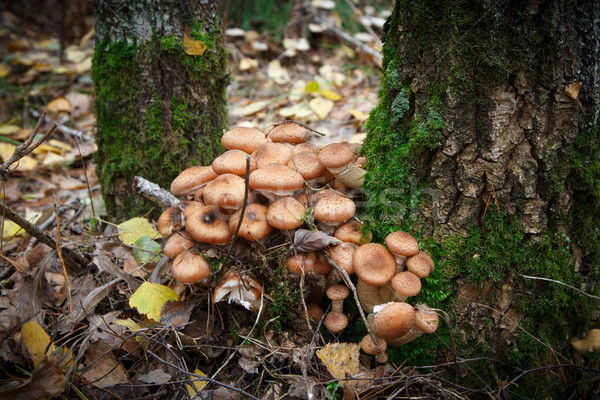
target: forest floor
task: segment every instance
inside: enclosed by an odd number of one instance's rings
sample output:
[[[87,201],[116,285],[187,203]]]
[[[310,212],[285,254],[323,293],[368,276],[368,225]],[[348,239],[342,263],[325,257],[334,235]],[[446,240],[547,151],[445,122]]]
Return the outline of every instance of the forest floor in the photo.
[[[90,72],[93,47],[93,31],[62,50],[57,37],[22,28],[20,20],[5,12],[0,25],[0,156],[5,163],[29,138],[36,142],[56,123],[59,127],[31,152],[12,165],[3,165],[3,204],[67,248],[74,249],[92,262],[86,271],[66,267],[64,255],[49,247],[8,219],[3,219],[0,271],[0,397],[22,399],[47,398],[182,398],[186,396],[217,399],[256,398],[267,399],[338,398],[357,389],[361,399],[417,395],[439,398],[463,398],[456,389],[444,389],[430,374],[401,365],[377,364],[372,356],[359,355],[356,345],[340,342],[335,348],[326,344],[339,342],[337,337],[296,319],[293,311],[280,309],[281,317],[265,311],[256,315],[235,304],[209,304],[210,287],[197,286],[194,291],[171,280],[168,270],[154,280],[173,291],[151,294],[156,297],[174,295],[182,300],[163,310],[160,324],[139,312],[144,306],[156,307],[156,299],[142,298],[142,305],[129,300],[152,270],[135,252],[136,245],[122,234],[124,230],[156,232],[150,220],[106,221],[94,164],[94,90]],[[376,40],[357,46],[330,35],[311,43],[311,49],[287,58],[282,43],[251,34],[244,37],[228,37],[233,78],[228,90],[231,124],[262,128],[275,121],[294,119],[324,134],[313,138],[318,146],[335,141],[362,142],[362,126],[377,100],[380,69],[377,61],[362,46],[378,49]],[[294,287],[269,300],[266,308],[289,306]],[[256,41],[267,43],[266,51],[252,50]],[[46,118],[35,131],[34,127],[44,111]],[[360,370],[362,379],[353,376]]]

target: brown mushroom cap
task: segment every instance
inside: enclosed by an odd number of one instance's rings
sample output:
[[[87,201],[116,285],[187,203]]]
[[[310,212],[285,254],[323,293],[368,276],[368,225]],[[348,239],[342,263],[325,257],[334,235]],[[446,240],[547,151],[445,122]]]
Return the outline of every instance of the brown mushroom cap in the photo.
[[[157,222],[157,226],[159,233],[163,236],[169,236],[172,232],[183,229],[185,225],[185,220],[190,212],[202,204],[198,202],[188,201],[184,201],[176,204],[164,211],[159,218]]]
[[[224,244],[230,242],[232,235],[227,222],[216,217],[213,207],[206,205],[199,208],[186,219],[185,231],[195,240],[199,242],[215,244]]]
[[[292,150],[294,154],[297,154],[305,151],[309,151],[315,153],[316,155],[320,151],[319,147],[318,147],[313,144],[309,142],[305,142],[307,143],[301,143],[294,146]]]
[[[227,174],[233,174],[242,177],[244,177],[246,173],[246,159],[248,154],[241,150],[229,150],[219,156],[213,161],[212,168],[215,173],[220,175]],[[257,167],[256,162],[251,156],[250,158],[250,172],[254,171]]]
[[[418,277],[423,278],[427,277],[434,269],[434,262],[432,258],[425,252],[421,251],[416,254],[406,259],[406,263],[407,269],[417,275]]]
[[[585,354],[592,351],[596,352],[600,352],[600,329],[591,329],[586,335],[583,339],[575,338],[571,339],[571,345],[575,351],[581,354]]]
[[[269,205],[266,218],[269,224],[275,228],[281,230],[288,230],[295,229],[301,226],[303,222],[302,217],[306,211],[305,207],[297,200],[293,197],[288,196],[279,199]]]
[[[397,302],[393,303],[390,303],[382,308],[375,316],[373,323],[373,334],[386,340],[399,337],[407,333],[414,324],[416,318],[414,308],[409,304],[402,302]]]
[[[169,258],[174,258],[182,252],[194,246],[195,242],[180,232],[173,232],[168,238],[164,245],[163,250],[163,254]]]
[[[385,243],[388,248],[394,253],[403,256],[408,257],[417,254],[419,251],[419,245],[417,241],[413,236],[408,233],[401,231],[396,231],[387,235],[385,239]]]
[[[377,338],[377,342],[379,346],[379,349],[373,340],[370,334],[368,334],[361,340],[360,345],[361,349],[367,354],[371,355],[375,355],[386,351],[387,347],[387,342],[381,338]]]
[[[210,166],[195,166],[186,169],[183,171],[172,181],[170,189],[175,196],[181,196],[194,195],[198,189],[218,176],[217,175]]]
[[[291,146],[281,143],[266,143],[261,145],[254,155],[256,159],[256,164],[259,169],[274,163],[287,165],[293,156],[293,151]]]
[[[346,143],[331,143],[322,148],[319,152],[318,157],[321,164],[335,174],[339,172],[354,159],[355,154],[351,147]]]
[[[435,332],[439,324],[439,318],[436,311],[425,305],[420,304],[415,307],[415,322],[413,327],[406,333],[396,338],[389,339],[387,344],[394,346],[405,344],[417,338],[423,334],[431,334]]]
[[[307,142],[310,137],[310,131],[300,124],[293,122],[277,122],[272,124],[265,129],[268,138],[269,138],[274,142],[285,142],[297,144]]]
[[[181,283],[193,284],[209,277],[211,273],[211,269],[209,265],[201,254],[193,252],[189,250],[185,250],[176,257],[173,262],[171,267],[174,278]]]
[[[261,145],[268,142],[268,140],[262,132],[256,129],[245,127],[237,126],[222,135],[221,143],[226,149],[231,150],[238,149],[250,154],[257,150]]]
[[[324,320],[324,324],[330,332],[334,333],[338,333],[342,331],[347,327],[348,323],[348,319],[346,315],[340,312],[332,311],[326,315]]]
[[[258,169],[251,173],[249,179],[249,183],[250,187],[264,194],[273,194],[277,196],[288,196],[304,186],[304,181],[301,175],[297,172],[282,164],[274,163]]]
[[[298,172],[302,175],[305,180],[309,181],[321,177],[325,171],[325,167],[319,162],[318,158],[315,153],[309,151],[305,151],[294,155],[288,164],[289,167]]]
[[[376,243],[368,243],[358,247],[353,257],[353,263],[356,275],[362,280],[369,285],[376,286],[381,286],[388,282],[394,276],[396,269],[396,263],[393,256],[383,245]]]
[[[332,301],[338,301],[343,300],[348,297],[349,293],[350,293],[349,289],[345,286],[343,285],[337,284],[329,287],[326,292],[327,297]]]
[[[334,236],[338,239],[345,242],[350,242],[358,245],[367,243],[371,242],[372,238],[372,233],[368,231],[368,235],[363,235],[363,229],[364,225],[360,222],[354,219],[352,219],[339,226],[335,231]]]
[[[260,241],[272,231],[272,228],[267,221],[267,207],[263,205],[255,203],[253,203],[246,206],[243,220],[237,235],[251,241]],[[238,225],[242,210],[240,209],[232,215],[229,221],[229,227],[231,232],[234,233]]]
[[[330,196],[321,197],[315,204],[313,211],[315,220],[332,223],[342,223],[348,220],[354,216],[356,211],[356,204],[350,199],[333,192],[334,193]]]
[[[238,209],[243,205],[245,192],[245,180],[239,176],[231,174],[225,174],[219,176],[205,186],[203,193],[203,197],[207,205],[210,205],[216,208],[233,209]],[[251,198],[249,193],[249,199]]]
[[[418,276],[413,273],[409,271],[402,271],[394,276],[391,281],[391,285],[395,292],[405,299],[408,297],[416,296],[421,290],[421,282]]]
[[[353,257],[355,252],[358,247],[355,243],[343,242],[338,245],[331,246],[326,250],[333,262],[334,262],[343,269],[350,275],[355,272],[353,264]]]
[[[307,310],[309,318],[311,318],[318,322],[322,319],[324,314],[324,310],[318,304],[314,303],[310,303],[308,304],[307,305]]]
[[[330,272],[332,267],[329,264],[324,254],[315,252],[309,252],[307,253],[302,253],[292,254],[286,263],[290,271],[298,275],[302,274],[303,270],[305,274],[313,270],[315,270],[324,275]]]

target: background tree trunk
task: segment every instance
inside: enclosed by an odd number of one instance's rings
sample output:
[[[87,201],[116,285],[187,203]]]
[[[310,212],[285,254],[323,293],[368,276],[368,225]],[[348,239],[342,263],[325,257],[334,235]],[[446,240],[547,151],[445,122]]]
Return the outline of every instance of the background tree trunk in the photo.
[[[93,75],[97,97],[96,107],[98,123],[97,142],[99,148],[96,159],[104,197],[109,215],[118,218],[147,213],[153,205],[131,191],[131,183],[135,175],[140,175],[167,188],[174,177],[186,167],[209,163],[220,151],[219,139],[228,122],[226,92],[229,76],[221,29],[216,16],[216,1],[153,2],[139,3],[119,0],[99,1],[95,2],[97,42],[93,62]],[[203,42],[207,49],[203,55],[190,55],[184,51],[183,41],[186,30],[190,39]]]
[[[596,303],[567,287],[521,277],[526,274],[559,280],[592,293],[598,291],[598,223],[600,219],[600,140],[597,121],[599,111],[600,5],[594,1],[397,1],[384,33],[384,72],[379,104],[368,120],[369,133],[363,149],[369,161],[367,183],[367,217],[381,237],[399,227],[420,235],[425,247],[435,255],[438,269],[426,283],[421,300],[452,312],[452,329],[458,344],[460,357],[491,356],[521,369],[569,360],[569,339],[595,325],[591,313]],[[412,354],[431,358],[436,343],[425,337],[401,356]],[[575,82],[583,83],[577,100],[570,98],[564,91]],[[517,374],[517,370],[492,364],[502,370],[501,380]],[[544,342],[561,354],[554,356]]]

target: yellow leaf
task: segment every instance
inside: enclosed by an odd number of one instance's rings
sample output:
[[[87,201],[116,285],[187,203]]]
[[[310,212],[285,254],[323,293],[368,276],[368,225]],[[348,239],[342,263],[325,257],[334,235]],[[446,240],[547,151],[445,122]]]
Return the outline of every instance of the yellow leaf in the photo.
[[[2,125],[4,126],[0,126],[0,135],[11,135],[19,131],[21,128],[15,125]]]
[[[341,96],[335,92],[330,90],[322,90],[320,94],[327,99],[334,101],[337,101],[342,100],[342,96]]]
[[[257,60],[251,58],[245,57],[240,60],[239,67],[240,71],[245,71],[250,70],[256,68],[259,64]]]
[[[355,109],[352,109],[348,111],[356,120],[363,122],[367,120],[369,114],[367,114]]]
[[[34,363],[34,367],[37,368],[43,360],[45,355],[51,354],[55,351],[55,347],[53,343],[51,343],[50,337],[36,321],[29,321],[22,326],[21,332],[22,340],[30,355]]]
[[[319,97],[316,97],[309,102],[309,106],[318,117],[322,120],[326,118],[333,108],[334,104],[333,101]]]
[[[66,98],[62,97],[58,97],[50,102],[46,107],[47,111],[54,112],[70,112],[71,110],[71,105],[70,103]]]
[[[198,392],[201,392],[207,383],[207,381],[203,380],[201,380],[193,376],[189,376],[190,379],[194,379],[193,384]],[[186,384],[188,392],[190,398],[194,399],[198,398],[196,392],[191,385],[187,384]],[[195,375],[200,375],[198,376],[206,377],[206,374],[201,371],[202,370],[196,369],[194,372]]]
[[[319,93],[320,88],[318,82],[314,81],[308,81],[305,87],[305,91],[308,93]]]
[[[10,68],[8,65],[4,64],[0,64],[0,78],[3,78],[10,74],[11,69]]]
[[[344,379],[347,375],[352,376],[359,374],[359,345],[352,343],[329,343],[325,346],[316,352],[317,356],[323,361],[332,376],[337,379]]]
[[[16,163],[11,166],[11,169],[15,169],[18,171],[29,171],[33,169],[38,165],[38,161],[32,157],[26,156],[20,160]],[[0,143],[0,156],[5,163],[11,157],[15,150],[16,146],[8,143]]]
[[[18,235],[20,236],[24,235],[25,231],[18,225],[12,221],[5,219],[4,222],[3,235],[4,239],[8,239]]]
[[[156,321],[160,321],[160,311],[165,302],[172,300],[176,301],[179,300],[178,295],[171,289],[165,286],[148,282],[144,282],[135,292],[131,297],[129,301],[129,305],[137,309],[140,314],[144,314]]]
[[[190,35],[190,27],[186,26],[183,39],[183,45],[185,53],[189,55],[199,56],[203,55],[207,48],[204,42],[197,40],[193,39]]]
[[[573,83],[567,86],[565,90],[565,91],[567,95],[568,96],[573,99],[577,99],[578,95],[579,92],[582,86],[582,82],[576,82],[578,83]]]
[[[133,246],[138,239],[143,236],[149,236],[152,238],[158,236],[158,232],[154,228],[153,226],[146,218],[136,217],[122,223],[117,226],[119,234],[120,239],[126,244]]]

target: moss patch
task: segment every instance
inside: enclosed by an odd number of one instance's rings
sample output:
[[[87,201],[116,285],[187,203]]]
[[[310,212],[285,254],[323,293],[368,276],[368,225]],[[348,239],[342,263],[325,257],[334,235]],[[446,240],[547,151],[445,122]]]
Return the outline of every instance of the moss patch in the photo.
[[[185,55],[181,41],[171,36],[160,38],[155,36],[147,43],[129,45],[124,42],[101,41],[96,46],[93,62],[93,78],[96,85],[98,126],[96,163],[109,215],[121,219],[129,216],[145,214],[155,206],[132,192],[130,188],[133,177],[139,175],[168,189],[172,179],[189,166],[209,163],[221,150],[219,139],[228,122],[225,91],[229,78],[225,51],[215,38],[220,32],[204,32],[198,24],[192,28],[191,36],[206,43],[207,49],[203,57]],[[163,68],[167,71],[163,88],[140,87],[140,82],[148,70],[157,71]]]

